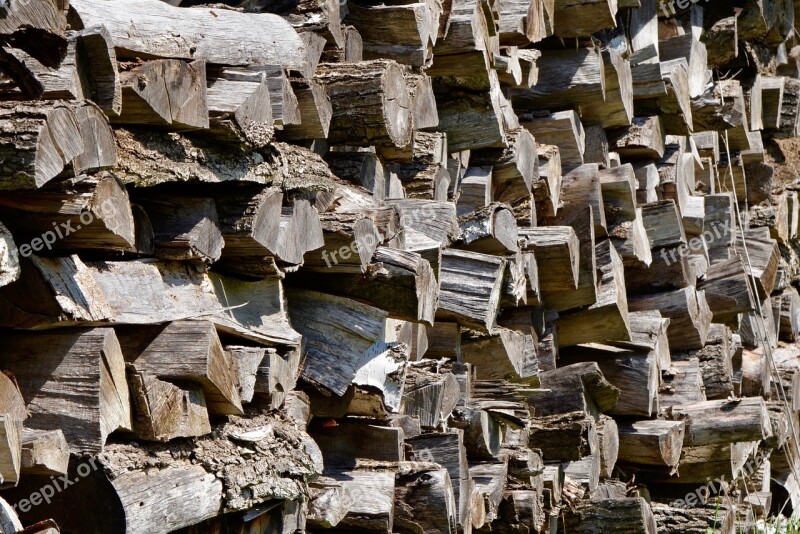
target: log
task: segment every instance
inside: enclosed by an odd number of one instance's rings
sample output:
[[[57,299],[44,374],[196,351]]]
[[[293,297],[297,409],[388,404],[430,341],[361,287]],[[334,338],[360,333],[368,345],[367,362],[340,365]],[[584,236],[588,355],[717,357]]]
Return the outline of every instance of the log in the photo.
[[[343,268],[338,268],[334,271],[314,271],[305,276],[302,270],[296,275],[291,277],[292,283],[305,288],[350,298],[385,310],[392,318],[432,324],[439,295],[435,276],[430,264],[418,254],[382,247],[378,247],[370,262],[362,272],[362,268],[356,267],[349,271]]]
[[[499,202],[511,203],[523,198],[529,197],[534,182],[538,181],[539,165],[534,137],[529,133],[528,129],[522,128],[508,134],[508,148],[500,149],[485,149],[474,151],[470,156],[470,164],[482,167],[492,166],[492,198]]]
[[[502,255],[512,254],[519,251],[518,242],[520,238],[518,234],[513,212],[503,204],[493,203],[469,214],[459,217],[460,234],[454,246],[475,252],[487,254]]]
[[[70,454],[66,439],[61,429],[45,431],[23,428],[21,436],[21,473],[29,475],[62,475],[67,474]]]
[[[712,313],[703,292],[690,287],[651,295],[634,297],[628,300],[628,304],[631,311],[642,311],[654,309],[661,311],[662,315],[671,320],[668,332],[670,350],[698,349],[703,347],[707,339],[708,331],[712,318]]]
[[[333,114],[333,110],[331,100],[324,87],[318,81],[299,78],[289,78],[292,91],[297,101],[299,118],[299,124],[286,124],[278,137],[285,140],[296,141],[318,139],[323,139],[328,137]]]
[[[150,441],[168,441],[175,438],[198,436],[211,432],[205,398],[200,387],[196,385],[191,387],[183,388],[166,381],[161,380],[152,374],[131,369],[128,374],[134,409],[134,431],[137,438]]]
[[[536,339],[531,336],[503,328],[496,328],[496,335],[485,337],[469,337],[461,340],[461,357],[463,362],[471,364],[477,370],[476,377],[480,380],[506,380],[514,382],[531,383],[535,384],[538,380],[539,371],[535,343]]]
[[[563,177],[562,182],[561,198],[565,204],[589,204],[592,209],[596,238],[605,237],[607,233],[607,225],[598,164],[585,164],[574,168]]]
[[[243,0],[238,3],[249,13],[272,13],[284,17],[299,34],[313,32],[318,33],[337,46],[344,46],[345,42],[341,27],[340,8],[338,4],[330,0],[309,0],[301,2],[269,2],[262,0]]]
[[[235,143],[247,143],[256,148],[264,147],[272,140],[274,132],[273,127],[275,120],[273,116],[268,77],[266,73],[239,68],[212,68],[207,71],[208,84],[207,91],[207,104],[211,130],[218,137],[230,140]]]
[[[118,429],[132,430],[131,414],[122,353],[114,331],[108,328],[74,330],[68,333],[50,332],[34,335],[18,333],[5,334],[2,350],[3,367],[14,374],[30,415],[26,422],[26,428],[40,430],[62,430],[71,451],[77,454],[102,452],[107,436]],[[83,392],[77,397],[73,396],[76,390]]]
[[[599,276],[596,302],[584,310],[562,315],[557,321],[558,337],[559,346],[567,346],[600,341],[630,341],[630,330],[624,276],[624,270],[621,259],[609,241],[596,244],[595,252]]]
[[[611,410],[616,406],[619,396],[620,390],[607,381],[599,367],[595,362],[585,362],[566,365],[539,374],[541,391],[531,391],[525,402],[533,407],[536,416],[543,416],[567,413],[575,411],[596,411],[605,412]]]
[[[616,128],[611,131],[609,138],[610,146],[624,158],[631,159],[660,159],[664,154],[665,132],[659,115],[647,117],[634,117],[632,125],[626,128]]]
[[[658,531],[656,521],[653,515],[648,502],[640,496],[631,498],[593,500],[580,502],[576,509],[567,515],[564,521],[564,531],[579,534],[588,534],[594,532],[600,532],[612,529],[625,534],[654,534]]]
[[[446,249],[442,254],[440,277],[440,286],[439,307],[436,314],[436,320],[455,321],[461,324],[490,334],[494,332],[506,260],[497,257],[478,253]]]
[[[0,184],[0,189],[6,190],[39,188],[59,174],[65,167],[85,151],[79,126],[75,113],[75,105],[67,102],[56,101],[44,103],[7,103],[0,107],[0,128],[5,133],[0,135],[3,148],[0,153],[5,162],[7,177]]]
[[[210,198],[174,196],[167,202],[154,195],[145,194],[137,198],[137,203],[144,208],[152,225],[154,233],[153,238],[156,256],[164,259],[198,261],[212,264],[220,258],[224,244],[224,240],[218,224],[218,217],[214,201]]]
[[[333,106],[329,142],[335,144],[405,146],[411,141],[413,122],[411,111],[411,97],[401,69],[392,61],[379,60],[345,64],[320,64],[314,80],[324,86]]]
[[[666,410],[667,417],[673,420],[684,421],[686,425],[684,446],[691,447],[739,442],[759,441],[772,435],[769,416],[762,398],[744,398],[736,401],[723,400],[709,401],[686,405],[672,406]]]
[[[574,111],[561,111],[542,117],[522,115],[520,119],[523,127],[530,131],[539,142],[558,146],[562,165],[569,168],[583,164],[586,145],[586,134],[578,114]]]
[[[277,15],[267,14],[246,14],[229,10],[194,9],[190,10],[176,8],[155,0],[139,0],[122,3],[116,0],[79,0],[71,4],[84,27],[102,24],[108,29],[119,57],[147,57],[204,60],[210,63],[233,66],[255,66],[277,65],[300,72],[310,78],[314,71],[308,63],[303,42],[289,23]],[[175,27],[182,27],[181,39],[170,39]],[[263,31],[253,31],[256,27]]]
[[[619,433],[617,424],[613,418],[606,416],[601,416],[598,422],[597,429],[599,448],[600,471],[599,475],[600,479],[611,478],[618,459],[620,443]]]
[[[582,412],[572,412],[546,417],[535,417],[531,420],[530,439],[530,446],[541,449],[544,460],[576,461],[587,455],[591,454],[597,450],[597,439],[594,418],[586,415]]]
[[[520,236],[524,241],[523,250],[533,252],[537,261],[537,265],[541,268],[539,282],[544,289],[544,296],[553,291],[575,290],[578,286],[580,251],[580,245],[575,230],[569,226],[549,226],[520,230]]]
[[[4,485],[16,485],[20,479],[21,457],[21,442],[22,422],[8,414],[0,414],[0,472]]]
[[[555,17],[554,34],[560,38],[586,37],[600,30],[617,26],[615,20],[619,3],[615,0],[594,0],[588,3],[568,0],[556,0],[554,4],[555,8],[554,17]]]
[[[179,60],[153,60],[120,72],[120,80],[122,88],[122,113],[117,117],[112,117],[112,122],[119,124],[144,124],[158,126],[166,126],[176,129],[204,129],[209,127],[209,112],[206,101],[207,95],[206,63],[201,60],[189,63]]]
[[[671,421],[654,420],[650,421],[639,421],[628,424],[624,424],[619,427],[619,460],[624,463],[663,467],[669,468],[671,473],[676,471],[679,463],[684,439],[685,426],[683,421]]]
[[[458,507],[454,497],[454,488],[447,470],[436,464],[413,462],[400,462],[395,489],[395,514],[393,530],[399,533],[426,532],[455,532]],[[431,513],[419,514],[419,509],[429,510]]]
[[[460,392],[458,380],[452,373],[437,372],[437,368],[431,366],[431,361],[427,360],[411,365],[407,370],[403,393],[402,403],[400,409],[401,413],[418,419],[422,429],[436,429],[449,417],[459,400]]]
[[[162,380],[187,381],[201,386],[210,412],[217,414],[234,414],[239,415],[243,413],[239,393],[238,375],[234,370],[234,361],[224,352],[213,324],[206,321],[177,321],[165,326],[147,327],[119,327],[117,331],[126,363],[139,374],[152,375]],[[142,387],[146,387],[147,381],[143,376]],[[181,353],[181,357],[175,357],[175,353]]]

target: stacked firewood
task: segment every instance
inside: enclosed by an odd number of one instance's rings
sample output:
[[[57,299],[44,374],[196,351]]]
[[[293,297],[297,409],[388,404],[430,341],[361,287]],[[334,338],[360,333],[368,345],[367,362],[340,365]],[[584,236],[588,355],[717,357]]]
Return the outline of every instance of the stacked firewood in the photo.
[[[742,11],[725,2],[622,0],[267,1],[263,0],[14,0],[0,4],[0,533],[471,533],[748,533],[760,520],[800,508],[800,292],[800,210],[794,138],[800,136],[800,56],[792,1],[748,0]]]

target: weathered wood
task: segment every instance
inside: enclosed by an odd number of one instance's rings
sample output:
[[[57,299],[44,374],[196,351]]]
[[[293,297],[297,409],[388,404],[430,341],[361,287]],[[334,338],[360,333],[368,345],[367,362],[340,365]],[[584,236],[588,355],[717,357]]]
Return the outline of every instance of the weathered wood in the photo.
[[[153,374],[130,369],[128,374],[134,409],[134,431],[138,439],[157,441],[168,441],[175,438],[197,436],[210,433],[211,428],[204,396],[200,386],[181,387],[159,379]]]
[[[278,137],[285,140],[300,141],[304,140],[323,139],[328,137],[333,115],[333,110],[331,100],[324,87],[318,81],[295,77],[288,79],[297,102],[299,119],[299,124],[285,124]]]
[[[241,68],[214,68],[207,71],[208,84],[207,93],[207,104],[211,129],[213,133],[221,138],[229,139],[234,142],[245,142],[257,148],[264,147],[272,140],[274,120],[268,78],[264,72],[252,71]]]
[[[630,341],[630,332],[623,266],[621,259],[612,245],[606,241],[596,245],[595,252],[599,277],[596,302],[584,310],[574,312],[560,316],[556,323],[558,331],[558,342],[560,346],[565,346],[602,341]]]
[[[399,533],[430,532],[455,532],[458,507],[454,497],[454,488],[447,470],[443,467],[436,464],[416,462],[400,462],[395,489],[395,514],[393,530]],[[421,509],[428,510],[428,513],[420,514]]]
[[[574,229],[570,226],[544,226],[542,227],[520,230],[520,236],[523,240],[523,250],[533,252],[540,270],[539,282],[542,287],[545,295],[553,291],[575,290],[578,286],[580,257],[580,243]]]
[[[509,208],[501,204],[494,203],[459,218],[460,234],[455,246],[479,253],[501,255],[512,254],[519,251],[518,244],[520,237],[518,233],[513,213]]]
[[[630,127],[611,130],[609,138],[610,146],[624,158],[633,159],[660,159],[664,154],[665,133],[659,115],[647,117],[635,117]]]
[[[490,333],[494,331],[500,300],[501,289],[506,261],[498,257],[477,253],[448,249],[442,252],[440,283],[439,307],[436,314],[437,320],[454,321],[466,326]]]
[[[495,335],[487,337],[468,337],[461,340],[461,353],[462,361],[473,365],[478,370],[476,375],[479,380],[508,380],[514,382],[537,383],[539,371],[535,345],[536,339],[531,336],[503,328],[497,328]]]
[[[127,384],[125,377],[124,362],[118,341],[112,329],[99,328],[78,330],[67,333],[39,333],[35,335],[15,333],[4,334],[4,341],[2,349],[3,367],[14,374],[30,415],[26,422],[28,428],[40,430],[62,430],[72,453],[98,453],[102,451],[107,435],[119,429],[130,430],[132,426]],[[75,391],[82,392],[76,398]]]
[[[712,319],[712,313],[703,292],[690,287],[651,295],[630,298],[628,302],[631,311],[642,311],[654,309],[661,311],[662,315],[671,320],[668,332],[670,349],[675,350],[702,348],[706,341],[710,324]]]
[[[651,421],[640,421],[629,424],[624,424],[619,427],[619,443],[620,447],[619,460],[624,463],[657,466],[666,466],[673,471],[677,469],[683,444],[685,427],[683,421],[671,421],[653,420]]]
[[[669,407],[666,412],[670,419],[684,421],[686,425],[684,445],[690,447],[738,442],[758,441],[768,437],[772,434],[769,417],[763,398],[744,398],[739,400],[721,400]]]
[[[23,474],[46,475],[67,475],[70,451],[64,435],[60,429],[47,431],[28,429],[23,428],[21,436],[21,470]]]
[[[165,326],[149,327],[119,327],[117,330],[126,363],[138,373],[150,374],[162,380],[172,380],[194,382],[202,387],[210,412],[218,414],[243,414],[239,394],[238,374],[234,371],[234,361],[224,352],[213,324],[206,321],[178,321]],[[144,378],[141,388],[146,388],[146,378]],[[176,352],[182,355],[176,358]]]
[[[574,511],[567,514],[564,523],[564,531],[579,534],[588,534],[594,532],[600,532],[612,529],[623,534],[655,534],[658,530],[655,518],[654,518],[648,502],[641,497],[619,499],[605,499],[580,502]]]
[[[586,145],[586,134],[578,114],[572,110],[553,113],[548,116],[540,117],[535,114],[531,116],[522,115],[520,119],[522,125],[534,135],[539,142],[558,146],[562,165],[569,168],[583,164]]]
[[[340,64],[321,64],[314,79],[322,84],[330,98],[333,111],[329,141],[334,144],[406,146],[411,140],[413,121],[411,109],[411,96],[402,71],[394,61],[378,60],[358,63]]]
[[[120,72],[120,80],[122,88],[122,111],[118,117],[112,117],[113,122],[119,124],[145,124],[157,126],[168,126],[175,129],[188,128],[209,128],[209,113],[206,101],[207,87],[205,62],[201,60],[189,63],[179,60],[153,60]]]
[[[594,0],[588,3],[569,0],[556,0],[554,4],[555,8],[554,15],[555,19],[554,34],[562,38],[579,37],[586,37],[600,30],[616,26],[615,18],[617,13],[618,5],[617,0]]]
[[[194,9],[188,10],[174,7],[156,0],[139,0],[121,3],[115,0],[79,0],[71,3],[84,27],[102,24],[108,29],[119,57],[154,57],[205,60],[211,63],[235,66],[258,65],[278,65],[300,72],[309,77],[314,73],[308,64],[303,42],[289,23],[279,16],[270,14],[246,14],[229,10]],[[175,27],[183,28],[180,39],[171,39]]]
[[[576,461],[597,450],[597,440],[594,417],[587,416],[582,412],[572,412],[546,417],[536,417],[531,420],[530,439],[530,446],[541,449],[544,460]]]

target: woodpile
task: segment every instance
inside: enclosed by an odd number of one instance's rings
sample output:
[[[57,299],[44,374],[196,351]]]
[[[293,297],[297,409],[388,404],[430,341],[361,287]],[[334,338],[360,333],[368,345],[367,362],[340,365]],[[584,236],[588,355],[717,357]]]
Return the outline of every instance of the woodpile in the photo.
[[[760,532],[759,520],[800,511],[800,180],[796,166],[800,132],[800,46],[792,1],[698,2],[643,0],[455,0],[422,2],[206,0],[34,0],[0,5],[0,533],[291,534],[303,532],[629,534]]]

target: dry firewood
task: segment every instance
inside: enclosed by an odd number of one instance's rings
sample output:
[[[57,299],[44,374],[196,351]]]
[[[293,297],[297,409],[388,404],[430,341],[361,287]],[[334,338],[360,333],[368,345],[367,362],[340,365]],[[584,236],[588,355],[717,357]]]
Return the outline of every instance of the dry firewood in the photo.
[[[595,234],[598,238],[606,236],[608,231],[602,189],[600,181],[599,168],[597,163],[576,166],[562,178],[561,198],[565,204],[585,205],[590,204],[594,220]]]
[[[201,60],[189,63],[179,60],[153,60],[120,72],[120,80],[122,87],[122,113],[117,117],[112,117],[112,121],[117,124],[143,124],[175,128],[204,129],[209,127],[209,113],[206,101],[207,87],[205,62]]]
[[[397,462],[402,460],[404,434],[401,428],[359,423],[356,421],[342,420],[338,426],[330,426],[317,428],[313,427],[309,432],[320,448],[326,469],[326,475],[330,469],[342,469],[355,467],[359,460],[371,460],[377,462]]]
[[[630,332],[623,266],[621,259],[613,246],[608,241],[596,245],[595,252],[599,278],[596,302],[584,310],[574,312],[560,316],[556,323],[558,331],[558,342],[560,346],[565,346],[602,341],[630,341]]]
[[[603,499],[579,502],[574,510],[570,510],[566,515],[564,521],[564,528],[566,532],[581,534],[614,530],[623,534],[655,534],[659,529],[648,502],[641,497],[619,499]]]
[[[388,169],[377,155],[371,152],[362,152],[338,151],[336,152],[328,152],[324,157],[334,175],[349,182],[363,187],[372,193],[373,198],[377,201],[385,200],[387,193]]]
[[[28,428],[40,430],[62,430],[72,451],[76,453],[101,453],[107,436],[118,429],[131,430],[131,415],[122,353],[113,330],[106,328],[75,330],[69,333],[5,334],[2,350],[3,368],[14,374],[30,415],[26,422]],[[77,398],[71,398],[77,387],[84,393]]]
[[[761,76],[761,83],[762,111],[762,122],[765,129],[774,129],[780,127],[781,111],[783,105],[785,78],[781,76]]]
[[[166,381],[161,380],[151,373],[138,371],[130,368],[128,374],[134,409],[134,431],[138,439],[157,441],[168,441],[175,438],[197,436],[210,433],[211,429],[204,395],[200,386],[181,387]]]
[[[666,414],[671,420],[682,420],[687,425],[683,444],[688,447],[758,441],[773,435],[765,403],[762,398],[745,398],[735,400],[717,400],[685,405],[672,406],[667,409]]]
[[[704,292],[715,323],[727,323],[735,320],[738,314],[754,310],[754,304],[751,299],[749,286],[750,282],[742,258],[737,255],[728,260],[722,261],[709,267],[702,279],[698,283],[697,288]]]
[[[574,461],[567,461],[564,465],[564,470],[565,478],[583,487],[586,492],[590,494],[594,493],[597,489],[599,483],[600,469],[599,453],[595,453]]]
[[[705,344],[712,316],[704,293],[691,287],[645,296],[631,298],[628,303],[631,311],[640,311],[658,309],[664,317],[671,319],[668,334],[671,349],[676,350],[700,348]]]
[[[530,116],[524,114],[520,118],[522,125],[534,135],[539,143],[546,143],[558,147],[561,164],[568,169],[583,164],[586,140],[586,134],[578,114],[574,110],[558,112],[542,117],[535,113]]]
[[[164,533],[192,525],[225,512],[236,512],[250,509],[272,500],[295,500],[305,493],[306,479],[322,472],[322,460],[309,435],[274,416],[259,415],[246,418],[233,418],[218,427],[212,435],[184,440],[180,443],[115,444],[90,462],[76,458],[70,464],[69,479],[81,482],[56,493],[51,503],[32,507],[24,516],[26,520],[35,521],[45,517],[54,518],[64,530],[97,533],[109,530],[137,533]],[[15,490],[17,499],[26,497],[50,479],[29,477],[28,484]],[[93,522],[102,513],[102,527]]]
[[[309,80],[301,78],[290,78],[292,92],[296,97],[300,119],[298,124],[287,124],[279,134],[280,139],[293,140],[323,139],[328,137],[333,115],[333,110],[331,100],[323,85],[314,80]]]
[[[459,217],[460,234],[455,244],[457,247],[480,253],[500,255],[512,254],[519,251],[518,245],[519,237],[513,213],[506,205],[494,203],[467,214]]]
[[[744,236],[737,232],[735,243],[737,252],[748,260],[745,264],[745,269],[748,275],[754,279],[759,298],[763,300],[772,293],[775,283],[780,255],[777,243],[770,237],[768,228],[763,227],[744,231]],[[746,254],[742,238],[746,240]]]
[[[395,496],[395,489],[396,471],[387,469],[374,470],[366,469],[326,469],[325,475],[341,483],[351,503],[349,512],[335,527],[326,530],[343,533],[370,531],[391,532],[393,527]]]
[[[110,33],[118,55],[189,59],[230,66],[264,65],[277,65],[300,72],[309,78],[314,72],[308,64],[303,42],[289,23],[279,16],[268,14],[246,14],[226,9],[180,9],[156,0],[138,0],[121,3],[115,0],[79,0],[71,4],[84,27],[104,24]],[[180,39],[171,38],[175,27],[183,28]]]
[[[436,314],[437,319],[452,321],[485,332],[494,333],[497,313],[499,308],[503,277],[506,261],[499,257],[471,252],[446,249],[442,254],[440,277],[440,288],[439,307]]]
[[[626,350],[605,345],[593,344],[567,349],[561,352],[560,357],[564,363],[585,362],[596,361],[606,380],[620,391],[618,400],[615,406],[607,411],[612,414],[636,416],[649,416],[658,411],[658,393],[660,378],[660,368],[657,355],[650,351]]]
[[[241,402],[251,402],[256,395],[263,395],[269,399],[271,408],[277,408],[281,406],[289,393],[294,389],[299,371],[300,358],[299,349],[293,348],[283,354],[274,348],[235,346],[228,346],[224,348],[229,356],[238,362],[240,394]]]
[[[291,277],[291,282],[302,287],[354,299],[387,311],[394,318],[428,324],[432,324],[438,298],[437,282],[430,264],[418,254],[384,247],[378,247],[370,262],[362,271],[359,265],[348,271],[338,266],[334,269],[313,271],[304,276],[303,270]]]
[[[732,507],[724,503],[710,502],[706,504],[699,503],[694,494],[690,494],[693,498],[694,505],[688,507],[684,502],[681,506],[669,505],[655,502],[651,503],[653,513],[658,525],[662,528],[678,530],[689,533],[704,533],[708,528],[719,529],[720,532],[729,533],[735,532],[735,512]]]
[[[620,438],[617,424],[613,418],[601,414],[597,426],[598,441],[599,447],[598,454],[600,462],[600,471],[599,475],[601,479],[611,478],[616,464],[618,460],[620,445]]]
[[[223,192],[218,192],[214,197],[219,220],[219,224],[225,244],[223,252],[226,256],[253,256],[276,255],[280,230],[280,217],[283,194],[276,188],[253,185],[227,189]]]
[[[368,146],[372,145],[405,146],[411,141],[413,122],[411,111],[411,97],[401,69],[394,61],[378,61],[342,64],[321,64],[314,80],[323,85],[331,101],[333,111],[329,141],[334,144],[344,144]]]
[[[273,117],[268,78],[265,72],[230,67],[228,68],[210,68],[207,72],[208,81],[207,102],[211,132],[222,139],[229,139],[233,142],[245,142],[257,148],[265,147],[273,139]]]
[[[645,420],[619,426],[619,461],[628,464],[637,464],[653,466],[664,466],[669,468],[673,471],[677,469],[683,444],[685,430],[683,421]]]
[[[435,462],[445,468],[449,474],[456,502],[458,506],[458,520],[461,525],[470,524],[471,517],[469,512],[471,505],[471,495],[464,492],[462,481],[470,481],[470,476],[466,450],[464,446],[464,435],[461,429],[452,429],[445,433],[427,434],[408,439],[406,443],[410,445],[413,450],[413,457],[416,461]]]
[[[165,326],[149,327],[119,327],[117,331],[126,363],[140,375],[141,388],[146,388],[148,374],[163,380],[184,381],[196,383],[202,387],[209,410],[217,414],[242,414],[238,377],[234,367],[234,361],[224,352],[213,324],[206,321],[177,321]],[[183,354],[176,358],[176,353]]]
[[[662,371],[668,369],[671,362],[669,342],[667,335],[667,330],[671,320],[663,317],[659,310],[647,310],[649,311],[630,312],[629,317],[631,332],[631,340],[611,343],[615,346],[632,350],[646,351],[655,353]]]
[[[533,183],[539,180],[539,163],[536,148],[536,142],[527,129],[522,128],[508,134],[509,148],[501,149],[484,149],[473,152],[470,157],[471,164],[483,167],[492,166],[492,198],[499,202],[513,202],[529,196]]]
[[[659,115],[634,118],[631,127],[613,129],[610,135],[610,146],[624,158],[635,159],[660,159],[664,154],[665,133]]]
[[[0,196],[0,210],[10,229],[30,245],[23,245],[21,253],[26,257],[45,248],[49,250],[131,250],[135,244],[134,223],[127,191],[119,180],[108,175],[100,175],[96,177],[87,178],[70,185],[38,191],[25,192],[19,191],[8,192]]]
[[[495,70],[491,70],[488,83],[488,87],[485,91],[479,92],[450,88],[447,93],[438,95],[437,105],[440,121],[438,129],[447,134],[449,149],[453,152],[486,148],[502,148],[508,145],[507,133],[520,127],[510,103],[503,96]]]
[[[239,0],[239,5],[244,8],[245,12],[272,13],[284,17],[300,33],[316,32],[320,34],[333,43],[339,46],[344,46],[344,39],[340,22],[340,9],[337,2],[330,0],[308,0],[301,2],[272,2],[261,0]]]
[[[400,533],[433,532],[455,532],[458,508],[451,479],[446,469],[438,464],[424,462],[400,462],[395,489],[395,513],[393,531]],[[423,514],[418,513],[423,509],[430,512]]]
[[[664,200],[645,204],[641,206],[644,225],[651,249],[656,249],[678,247],[686,244],[687,240],[682,222],[676,206],[674,200]]]
[[[116,324],[157,324],[201,316],[210,317],[221,332],[262,344],[280,344],[293,346],[299,343],[299,335],[288,325],[280,279],[268,279],[257,282],[246,282],[198,272],[191,266],[150,260],[142,261],[83,263],[77,256],[49,259],[32,257],[22,275],[22,280],[0,289],[3,295],[0,317],[7,326],[33,328],[61,323]],[[93,294],[91,302],[84,299],[86,294]],[[30,287],[36,287],[34,299]],[[122,291],[118,288],[134,288]]]
[[[22,451],[21,456],[21,470],[22,474],[45,475],[60,475],[67,474],[70,454],[69,448],[64,435],[61,429],[46,431],[23,428],[21,436]]]
[[[393,334],[387,326],[388,316],[387,312],[348,299],[305,290],[292,290],[288,292],[292,322],[304,337],[305,362],[302,375],[305,380],[327,389],[340,396],[344,395],[348,387],[353,382],[378,388],[384,393],[384,402],[391,411],[396,411],[399,407],[402,388],[402,373],[396,372],[404,366],[399,363],[407,359],[403,346],[392,339]]]
[[[520,110],[531,109],[546,109],[553,111],[576,108],[587,110],[592,106],[597,104],[598,99],[605,101],[605,83],[606,79],[603,54],[599,50],[588,48],[577,48],[579,49],[546,50],[537,61],[539,76],[537,84],[528,89],[512,89],[512,101]],[[537,137],[537,132],[531,132]]]
[[[580,245],[574,229],[569,226],[548,226],[521,230],[520,235],[524,240],[524,250],[531,251],[535,254],[537,264],[540,268],[539,282],[543,289],[545,297],[551,290],[555,291],[572,290],[577,287],[579,275]]]
[[[0,189],[31,189],[40,187],[59,174],[65,167],[84,152],[85,148],[75,112],[77,106],[73,103],[60,101],[35,103],[23,102],[19,103],[9,102],[0,107],[0,126],[6,139],[3,142],[4,149],[0,153],[4,159],[8,177],[0,184]]]
[[[0,287],[10,284],[19,278],[20,274],[18,251],[12,236],[8,229],[0,221]]]
[[[435,429],[448,419],[459,399],[459,384],[453,373],[436,373],[436,368],[430,369],[432,360],[424,360],[420,362],[411,364],[407,370],[400,413],[418,418],[421,427],[427,429]]]
[[[461,353],[462,361],[472,364],[477,370],[477,379],[482,380],[508,380],[513,382],[536,383],[538,379],[538,366],[536,350],[536,339],[530,335],[525,335],[521,333],[503,328],[497,328],[494,336],[484,337],[468,337],[461,340]]]
[[[504,487],[508,471],[508,457],[504,456],[498,461],[492,461],[470,464],[470,476],[475,482],[475,488],[480,500],[478,505],[483,508],[484,524],[492,523],[496,519],[503,494]],[[479,524],[478,528],[483,525]]]
[[[4,413],[0,415],[0,472],[4,485],[15,485],[20,481],[21,458],[21,443],[22,421],[13,417],[10,414]]]
[[[541,450],[545,461],[551,460],[576,461],[589,454],[596,452],[598,445],[594,418],[582,412],[569,412],[571,413],[542,417],[536,417],[531,420],[530,439],[530,446]]]

